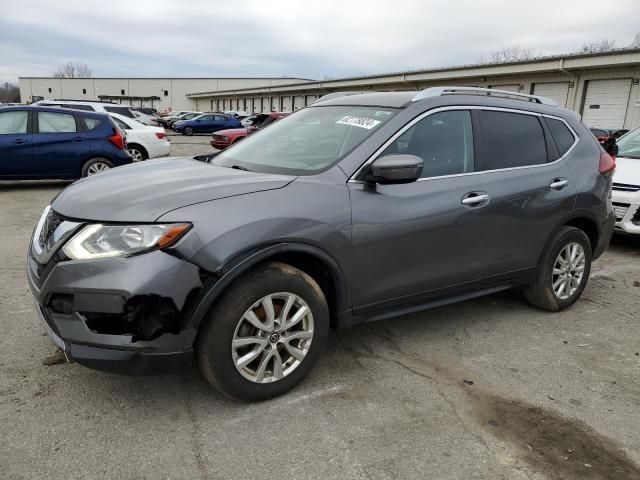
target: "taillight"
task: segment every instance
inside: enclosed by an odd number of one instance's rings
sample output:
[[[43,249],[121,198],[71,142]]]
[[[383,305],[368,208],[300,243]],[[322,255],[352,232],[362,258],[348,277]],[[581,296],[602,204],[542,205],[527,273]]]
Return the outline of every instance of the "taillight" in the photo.
[[[616,167],[616,164],[614,158],[604,151],[601,151],[600,155],[599,164],[599,172],[602,174],[610,173],[614,171]]]
[[[161,140],[167,138],[167,136],[165,132],[156,132],[155,134],[157,138]]]
[[[123,135],[119,129],[115,129],[115,130],[114,134],[108,137],[107,137],[110,142],[118,148],[118,149],[123,150],[125,149],[125,140]]]

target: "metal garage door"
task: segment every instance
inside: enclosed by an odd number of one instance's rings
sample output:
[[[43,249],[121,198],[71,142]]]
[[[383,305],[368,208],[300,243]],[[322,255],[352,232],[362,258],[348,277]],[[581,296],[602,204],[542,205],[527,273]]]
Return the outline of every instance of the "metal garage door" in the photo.
[[[306,104],[307,106],[311,104],[317,100],[317,95],[307,95],[306,98]]]
[[[283,96],[282,99],[282,111],[287,112],[288,112],[292,111],[291,96]]]
[[[514,92],[518,92],[519,90],[520,85],[518,84],[509,84],[505,85],[493,85],[488,88],[509,91]]]
[[[295,96],[293,101],[294,101],[293,109],[296,110],[300,109],[304,107],[304,97],[302,96]]]
[[[551,83],[540,83],[534,85],[534,94],[537,95],[546,97],[556,102],[560,107],[566,107],[567,103],[569,88],[569,82],[555,82]]]
[[[275,97],[272,97],[271,107],[269,111],[274,111],[276,112],[280,110],[280,106],[279,108],[280,102],[280,97],[279,97],[273,96]]]
[[[587,83],[587,89],[583,109],[582,117],[584,122],[590,127],[596,127],[616,129],[624,127],[626,112],[628,107],[631,88],[631,79],[619,79],[617,80],[592,80]]]
[[[261,112],[264,113],[269,112],[270,110],[270,97],[262,97],[261,102]]]

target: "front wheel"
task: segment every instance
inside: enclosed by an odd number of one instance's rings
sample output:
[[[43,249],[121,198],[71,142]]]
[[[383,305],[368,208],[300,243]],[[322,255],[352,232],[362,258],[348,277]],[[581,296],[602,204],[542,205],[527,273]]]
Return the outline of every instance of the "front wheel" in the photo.
[[[200,370],[208,381],[219,391],[229,397],[251,401],[268,399],[286,393],[306,376],[317,361],[326,343],[329,329],[329,313],[326,300],[319,286],[309,275],[287,264],[270,262],[236,279],[211,310],[199,334],[196,344],[196,352]]]
[[[184,134],[188,136],[192,136],[194,132],[193,128],[191,127],[186,127],[184,130]]]
[[[592,258],[592,251],[589,239],[583,231],[574,227],[564,226],[551,239],[540,260],[534,280],[524,291],[525,297],[529,303],[542,309],[553,312],[565,309],[574,304],[583,292],[590,274]]]

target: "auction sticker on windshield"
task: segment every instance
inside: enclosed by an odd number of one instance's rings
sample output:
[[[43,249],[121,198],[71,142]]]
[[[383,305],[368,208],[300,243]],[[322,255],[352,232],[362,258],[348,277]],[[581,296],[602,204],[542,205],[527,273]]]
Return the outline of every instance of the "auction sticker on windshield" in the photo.
[[[361,117],[357,116],[347,115],[342,118],[335,123],[353,126],[368,129],[372,129],[382,122],[381,121],[372,119],[365,117]]]

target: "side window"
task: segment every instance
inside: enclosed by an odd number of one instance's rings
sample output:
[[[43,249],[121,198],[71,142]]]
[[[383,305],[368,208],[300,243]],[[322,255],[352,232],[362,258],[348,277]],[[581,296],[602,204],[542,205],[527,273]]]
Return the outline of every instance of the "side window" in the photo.
[[[131,127],[121,120],[117,118],[113,117],[111,117],[112,119],[120,129],[125,130],[130,130],[131,128]]]
[[[12,111],[10,112],[6,112],[0,113],[0,134],[26,134],[27,132],[28,111]]]
[[[63,106],[66,108],[87,111],[95,111],[93,107],[88,105],[76,104],[68,104]]]
[[[575,142],[575,137],[562,121],[550,118],[544,118],[547,124],[552,137],[557,147],[560,156],[563,156]]]
[[[433,114],[424,118],[410,128],[394,141],[381,155],[400,154],[410,154],[422,158],[424,162],[422,177],[433,177],[465,173],[474,171],[474,156],[472,122],[470,112],[463,110],[453,110]]]
[[[99,126],[102,122],[101,120],[93,118],[83,117],[86,126],[89,131],[93,130]]]
[[[39,133],[64,133],[75,132],[77,131],[75,119],[73,115],[69,114],[42,112],[38,112],[38,129]]]
[[[226,117],[217,115],[217,116],[214,117],[215,121],[226,121]]]
[[[491,170],[543,164],[547,163],[547,152],[543,129],[537,116],[524,114],[485,110],[481,112],[482,129],[484,134],[483,142],[484,146],[482,158],[478,161],[478,170]]]

